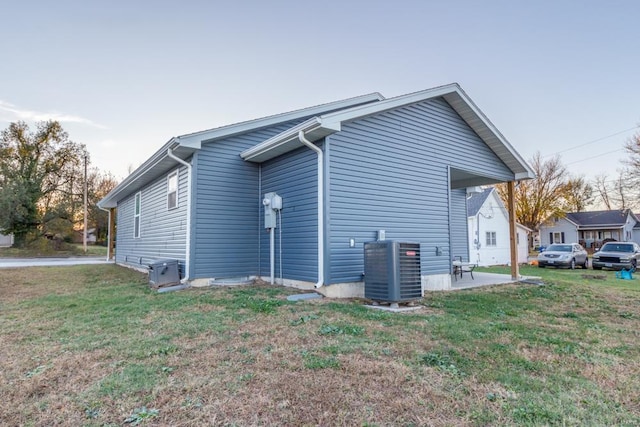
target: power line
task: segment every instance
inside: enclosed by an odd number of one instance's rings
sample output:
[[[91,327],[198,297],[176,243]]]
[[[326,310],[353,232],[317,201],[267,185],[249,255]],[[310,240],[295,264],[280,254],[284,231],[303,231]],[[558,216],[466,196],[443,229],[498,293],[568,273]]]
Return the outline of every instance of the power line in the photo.
[[[565,166],[571,165],[577,163],[601,157],[605,155],[611,154],[617,152],[621,151],[625,148],[620,148],[618,149],[606,152],[579,160],[576,160],[572,162],[568,163],[565,164]]]
[[[558,151],[554,153],[542,156],[544,158],[552,156],[563,153],[595,143],[615,136],[628,132],[632,130],[638,129],[638,125],[630,128],[616,132],[612,134],[602,137],[580,144],[574,146],[563,150]]]

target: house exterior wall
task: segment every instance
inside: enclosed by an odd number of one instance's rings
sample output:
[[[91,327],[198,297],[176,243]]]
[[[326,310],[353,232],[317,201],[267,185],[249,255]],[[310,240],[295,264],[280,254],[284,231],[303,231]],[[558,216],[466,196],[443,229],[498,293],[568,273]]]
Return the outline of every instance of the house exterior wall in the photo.
[[[449,208],[456,206],[457,191],[451,192],[454,203],[450,204],[449,168],[453,167],[499,178],[505,181],[514,179],[511,172],[443,99],[433,99],[344,124],[341,131],[327,138],[328,178],[328,239],[330,268],[326,279],[331,283],[361,281],[364,264],[362,243],[376,239],[378,230],[385,230],[387,239],[417,242],[421,244],[422,275],[449,274],[451,270],[452,244],[452,224]],[[355,239],[355,248],[349,248],[349,238]],[[464,219],[458,226],[466,230]],[[458,209],[466,209],[463,204],[458,203]]]
[[[526,229],[521,226],[517,224],[516,227],[517,239],[516,237],[517,247],[517,260],[519,264],[524,264],[528,262],[529,252],[529,247],[528,243],[529,239],[529,233]]]
[[[194,203],[194,231],[192,237],[194,251],[191,258],[193,265],[193,278],[231,278],[257,275],[259,268],[259,241],[265,230],[261,227],[263,214],[260,184],[260,165],[242,160],[239,153],[305,120],[300,119],[283,123],[210,143],[203,143],[197,158],[195,181],[197,192]]]
[[[632,214],[628,214],[627,217],[625,224],[623,227],[623,232],[622,241],[634,241],[634,228],[636,224],[636,220],[630,215]]]
[[[452,258],[456,256],[460,256],[463,262],[470,262],[470,247],[468,244],[468,237],[469,233],[468,228],[466,198],[467,196],[465,187],[461,189],[454,189],[450,190],[451,217],[451,250]]]
[[[496,191],[492,191],[483,204],[477,215],[468,218],[469,228],[469,245],[471,249],[471,262],[475,263],[481,266],[502,265],[510,264],[511,260],[510,253],[510,242],[508,214]],[[487,233],[495,233],[495,245],[487,245]]]
[[[317,223],[317,155],[311,149],[304,147],[262,163],[261,180],[262,193],[275,192],[283,198],[283,205],[275,231],[275,277],[315,283],[318,275],[317,266]],[[265,278],[270,276],[270,236],[268,230],[264,228],[264,215],[262,204],[259,212],[260,234],[260,275]]]
[[[578,232],[576,226],[565,218],[558,218],[557,220],[551,219],[554,222],[550,225],[544,224],[540,226],[540,245],[545,247],[550,245],[552,243],[578,243],[579,239]],[[551,241],[551,233],[560,233],[561,241]],[[564,241],[562,241],[562,237],[564,234]]]
[[[116,262],[137,266],[146,267],[152,262],[163,259],[178,259],[182,271],[186,255],[187,199],[187,187],[188,173],[186,167],[180,167],[178,174],[178,206],[173,209],[167,209],[167,175],[161,176],[148,186],[141,190],[140,233],[140,238],[134,238],[134,215],[135,193],[129,196],[118,203],[117,216],[117,240]]]

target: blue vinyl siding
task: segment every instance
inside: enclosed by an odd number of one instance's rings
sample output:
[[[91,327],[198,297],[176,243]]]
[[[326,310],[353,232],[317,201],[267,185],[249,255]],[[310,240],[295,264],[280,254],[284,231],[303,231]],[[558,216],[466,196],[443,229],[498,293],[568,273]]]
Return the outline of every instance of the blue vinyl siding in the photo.
[[[514,178],[512,173],[447,103],[442,99],[434,99],[358,120],[343,125],[342,131],[327,138],[329,165],[329,203],[328,210],[330,261],[329,284],[362,280],[364,242],[375,240],[377,230],[385,230],[387,239],[421,243],[422,274],[449,274],[452,250],[449,196],[450,187],[448,169],[454,167],[507,181]],[[356,248],[350,248],[348,244],[350,238],[356,239]],[[456,200],[457,192],[452,192],[452,200]]]
[[[193,216],[195,221],[193,238],[194,252],[192,259],[194,264],[194,278],[219,278],[258,275],[259,251],[259,231],[261,217],[259,213],[261,197],[259,193],[259,165],[241,160],[239,153],[305,120],[301,119],[209,143],[203,143],[202,148],[198,154],[196,171],[197,191]]]
[[[468,220],[466,202],[466,189],[453,189],[450,194],[451,212],[451,234],[452,258],[455,256],[461,256],[463,261],[468,262],[469,260],[469,251],[468,224]]]
[[[275,250],[275,276],[280,278],[280,242],[282,246],[282,277],[287,279],[316,282],[317,278],[317,155],[310,149],[304,147],[266,162],[262,164],[262,193],[277,192],[283,199],[283,207],[276,231]],[[260,263],[261,267],[260,274],[264,277],[270,277],[270,259],[269,255],[270,239],[269,233],[264,227],[264,215],[262,210],[260,216],[261,238]]]
[[[178,259],[182,270],[186,256],[187,194],[187,187],[188,173],[186,167],[180,167],[178,175],[178,207],[173,209],[167,209],[167,175],[162,176],[141,191],[140,238],[134,238],[134,213],[135,193],[118,203],[117,216],[117,238],[116,261],[120,263],[124,263],[146,267],[151,262],[161,259]]]

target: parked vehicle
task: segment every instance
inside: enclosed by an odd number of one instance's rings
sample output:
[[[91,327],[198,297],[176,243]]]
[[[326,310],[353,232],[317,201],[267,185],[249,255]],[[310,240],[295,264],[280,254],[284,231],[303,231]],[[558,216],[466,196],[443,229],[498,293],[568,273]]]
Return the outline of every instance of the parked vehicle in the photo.
[[[638,244],[631,242],[609,242],[604,244],[600,250],[593,255],[592,260],[592,266],[594,270],[598,270],[605,268],[620,270],[621,269],[635,269],[637,266],[640,259],[640,247]]]
[[[550,244],[545,250],[539,254],[537,259],[539,268],[545,268],[546,266],[561,267],[567,267],[574,270],[576,266],[580,266],[584,269],[588,268],[588,255],[586,250],[580,245],[576,243],[570,243],[568,244]]]

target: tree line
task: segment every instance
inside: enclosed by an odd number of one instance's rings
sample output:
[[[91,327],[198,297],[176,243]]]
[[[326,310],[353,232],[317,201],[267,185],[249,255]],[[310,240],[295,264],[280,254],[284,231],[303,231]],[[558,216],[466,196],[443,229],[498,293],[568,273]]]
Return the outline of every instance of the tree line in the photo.
[[[23,247],[43,238],[71,241],[75,232],[83,232],[84,213],[85,161],[87,165],[86,181],[88,205],[88,229],[94,228],[97,240],[102,242],[106,239],[108,224],[108,214],[97,207],[97,202],[118,184],[115,177],[92,166],[90,156],[85,145],[71,141],[68,134],[57,121],[45,121],[36,123],[33,130],[23,121],[11,124],[0,133],[0,233],[14,235],[14,246]]]
[[[516,221],[533,230],[537,230],[542,222],[553,216],[562,216],[568,212],[580,212],[599,207],[607,210],[622,209],[640,209],[640,133],[637,133],[626,142],[624,146],[627,156],[614,175],[603,174],[595,177],[590,183],[584,176],[574,176],[569,173],[557,155],[545,161],[538,151],[529,162],[536,176],[534,179],[518,182],[514,191]],[[497,185],[498,192],[506,205],[507,199],[507,188],[505,184]]]
[[[25,122],[15,122],[0,133],[0,234],[14,234],[14,246],[23,247],[31,242],[44,237],[70,240],[75,232],[83,230],[84,211],[85,161],[90,166],[90,156],[85,145],[71,141],[67,133],[57,121],[44,121],[36,124],[32,131]],[[591,183],[582,176],[571,176],[557,155],[545,161],[538,151],[529,162],[537,178],[519,182],[515,189],[516,221],[536,231],[541,222],[552,216],[561,216],[567,212],[581,212],[598,204],[606,209],[636,209],[640,207],[640,133],[636,133],[624,146],[628,156],[614,176],[599,175]],[[89,167],[86,179],[88,202],[88,228],[94,229],[98,241],[106,241],[109,215],[97,207],[97,202],[117,185],[117,181],[112,174],[99,171],[97,167]],[[498,192],[506,203],[507,197],[505,184],[497,186]]]

